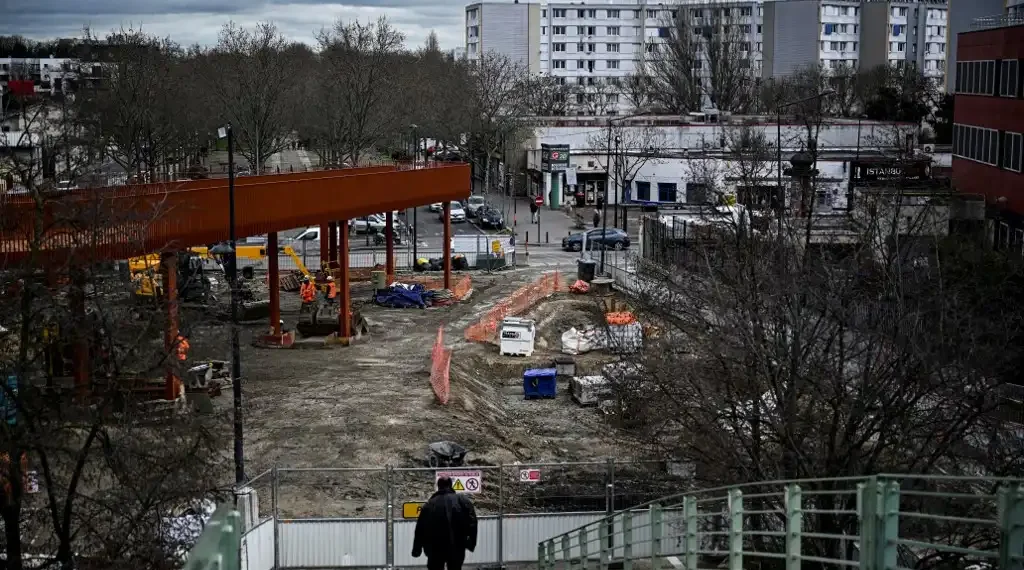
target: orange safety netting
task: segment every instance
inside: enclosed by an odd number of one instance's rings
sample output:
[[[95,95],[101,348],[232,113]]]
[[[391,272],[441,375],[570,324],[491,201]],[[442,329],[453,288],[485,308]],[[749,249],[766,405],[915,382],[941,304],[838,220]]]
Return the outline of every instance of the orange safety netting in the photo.
[[[556,292],[564,291],[559,271],[543,275],[538,281],[518,289],[510,296],[492,308],[487,314],[474,324],[467,328],[465,332],[465,339],[474,342],[496,342],[498,328],[505,317],[520,315],[524,313],[538,301]]]
[[[433,290],[439,290],[444,288],[444,284],[443,277],[425,276],[406,276],[402,275],[400,281],[408,283],[418,283],[423,285],[426,289]],[[469,275],[464,275],[454,280],[451,290],[453,297],[457,300],[462,300],[469,292],[472,288],[472,281]]]
[[[626,325],[631,324],[636,321],[636,319],[632,312],[610,312],[605,315],[607,325]]]
[[[450,369],[451,349],[444,347],[443,330],[443,325],[440,325],[437,336],[432,352],[432,361],[430,381],[435,394],[438,400],[441,404],[447,404],[450,396]]]

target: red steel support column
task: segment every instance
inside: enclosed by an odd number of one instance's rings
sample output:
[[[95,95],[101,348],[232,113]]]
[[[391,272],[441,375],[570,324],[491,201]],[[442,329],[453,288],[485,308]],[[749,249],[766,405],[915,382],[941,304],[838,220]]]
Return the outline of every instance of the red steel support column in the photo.
[[[87,320],[85,305],[85,275],[81,270],[71,269],[72,276],[69,293],[70,307],[74,321],[72,343],[72,370],[76,398],[83,399],[89,396],[90,373],[91,363],[90,364],[89,339],[93,333]]]
[[[394,225],[393,212],[389,211],[385,214],[386,222],[385,230],[386,246],[386,272],[388,285],[394,281],[395,272],[394,251]]]
[[[339,233],[340,241],[338,254],[338,263],[339,267],[337,281],[339,305],[339,333],[342,338],[352,337],[350,309],[351,303],[351,296],[349,274],[349,245],[348,220],[342,220],[338,222],[341,229]]]
[[[318,267],[330,261],[330,252],[329,247],[330,243],[329,236],[329,223],[325,222],[320,225],[319,237],[320,239],[320,261]]]
[[[271,331],[274,336],[281,336],[280,316],[280,277],[278,247],[278,236],[277,232],[269,232],[267,237],[268,275],[268,279]]]
[[[329,238],[328,257],[328,265],[338,258],[338,243],[339,225],[337,221],[333,221],[329,223],[329,230],[328,234]]]
[[[450,217],[451,213],[451,201],[445,201],[443,205],[443,218],[444,222],[443,241],[443,257],[444,287],[451,290],[451,221]]]
[[[177,369],[179,362],[177,355],[179,328],[178,309],[177,270],[177,253],[161,253],[161,264],[162,280],[167,316],[167,328],[165,332],[165,345],[167,364],[165,391],[165,399],[172,400],[176,398],[180,390],[180,380]]]

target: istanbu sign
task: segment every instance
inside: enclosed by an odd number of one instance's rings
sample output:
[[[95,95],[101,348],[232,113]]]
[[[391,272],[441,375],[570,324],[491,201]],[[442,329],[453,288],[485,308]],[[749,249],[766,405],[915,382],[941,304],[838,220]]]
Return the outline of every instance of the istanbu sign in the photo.
[[[853,163],[852,178],[856,181],[866,181],[900,179],[923,179],[927,177],[927,165],[930,163],[926,160],[897,163]]]

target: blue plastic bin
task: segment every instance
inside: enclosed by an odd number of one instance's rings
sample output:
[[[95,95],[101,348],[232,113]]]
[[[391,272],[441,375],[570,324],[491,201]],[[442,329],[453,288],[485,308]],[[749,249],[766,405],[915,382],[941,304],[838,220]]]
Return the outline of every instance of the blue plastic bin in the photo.
[[[555,398],[557,390],[556,375],[556,368],[544,368],[542,369],[529,369],[524,373],[523,380],[524,395],[525,399],[544,398]]]

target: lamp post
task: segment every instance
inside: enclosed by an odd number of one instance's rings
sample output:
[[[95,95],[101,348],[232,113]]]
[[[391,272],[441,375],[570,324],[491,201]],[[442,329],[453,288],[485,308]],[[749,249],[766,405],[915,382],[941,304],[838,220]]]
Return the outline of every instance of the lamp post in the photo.
[[[415,267],[416,259],[417,259],[418,223],[417,218],[418,206],[413,207],[412,224],[412,240],[413,264]],[[418,126],[415,124],[411,124],[410,126],[412,137],[412,146],[413,168],[416,169],[417,155],[419,144],[417,133]]]
[[[837,92],[832,89],[828,89],[816,94],[800,99],[780,104],[777,108],[777,187],[776,192],[780,192],[782,188],[782,177],[783,173],[781,147],[781,118],[782,110],[789,107],[814,100],[819,100],[824,97],[832,95]]]
[[[614,140],[615,144],[615,194],[616,198],[615,215],[616,225],[618,224],[619,208],[619,204],[622,198],[622,174],[621,136],[616,135]],[[625,224],[626,211],[623,209],[623,231],[626,231]]]
[[[612,177],[611,159],[612,153],[612,127],[616,122],[637,117],[642,116],[647,114],[646,110],[639,110],[631,114],[619,117],[610,117],[608,120],[608,128],[606,158],[607,171],[609,180],[606,182],[603,194],[603,200],[601,217],[602,219],[602,244],[606,226],[608,202],[609,194],[608,190]],[[600,260],[600,272],[603,273],[605,269],[605,262],[606,258],[604,245],[602,245]],[[617,145],[621,143],[621,137],[616,135],[615,140]]]
[[[241,381],[240,352],[238,318],[238,291],[235,214],[235,196],[234,187],[235,179],[233,155],[234,149],[232,126],[229,124],[218,129],[218,138],[226,138],[228,147],[229,218],[229,241],[227,246],[217,245],[211,252],[215,255],[220,254],[226,262],[226,269],[230,290],[231,320],[231,374],[233,399],[235,480],[238,485],[245,483],[243,443],[242,394]],[[270,253],[276,256],[276,251]]]

